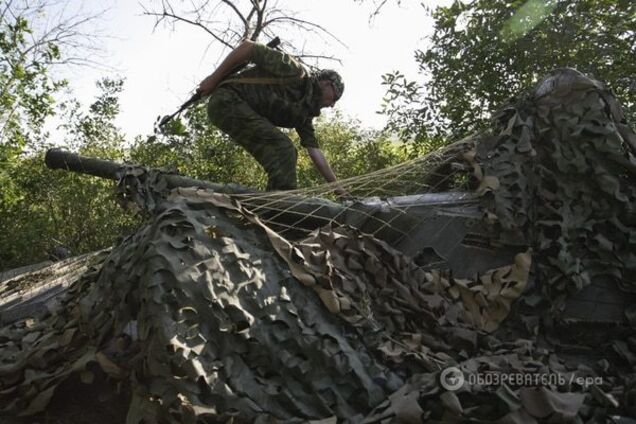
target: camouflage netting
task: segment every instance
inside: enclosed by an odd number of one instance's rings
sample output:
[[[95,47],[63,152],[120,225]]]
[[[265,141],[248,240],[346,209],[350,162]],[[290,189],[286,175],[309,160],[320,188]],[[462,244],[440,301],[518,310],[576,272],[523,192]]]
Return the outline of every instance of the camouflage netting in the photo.
[[[157,174],[134,169],[122,179],[128,197],[151,212],[147,224],[95,262],[42,314],[5,325],[0,331],[0,410],[9,415],[31,415],[45,408],[57,386],[74,372],[91,381],[89,364],[96,362],[114,380],[131,388],[132,396],[127,422],[422,422],[581,422],[636,415],[636,312],[627,302],[613,320],[598,322],[593,311],[584,316],[571,299],[600,283],[628,301],[635,288],[636,248],[636,138],[624,121],[614,98],[596,82],[570,70],[557,72],[495,117],[492,132],[461,141],[440,152],[399,167],[344,182],[345,188],[358,196],[394,196],[373,208],[363,200],[343,206],[325,199],[330,187],[298,192],[232,195],[195,188],[179,188],[167,193],[157,189]],[[488,236],[488,247],[506,262],[466,277],[440,246],[453,234],[439,230],[435,244],[419,231],[432,219],[460,216],[476,219]],[[411,196],[451,190],[461,193],[462,210],[442,205],[415,207]],[[448,368],[465,376],[465,383],[449,389]],[[410,249],[416,243],[438,247],[434,254]],[[496,385],[469,378],[487,374]],[[519,373],[531,379],[510,379]]]
[[[536,248],[541,259],[538,263],[547,298],[554,299],[581,289],[600,276],[613,276],[624,290],[636,291],[636,159],[636,137],[628,127],[615,99],[598,82],[588,79],[574,70],[552,75],[538,86],[535,98],[502,111],[496,118],[506,125],[496,141],[478,145],[479,158],[485,174],[497,176],[497,189],[493,190],[490,211],[504,229],[518,234]]]

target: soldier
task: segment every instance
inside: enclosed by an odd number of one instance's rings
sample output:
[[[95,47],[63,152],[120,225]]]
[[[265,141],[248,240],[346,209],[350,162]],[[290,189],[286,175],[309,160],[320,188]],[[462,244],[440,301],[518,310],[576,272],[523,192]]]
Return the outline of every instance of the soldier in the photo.
[[[324,70],[311,74],[292,56],[258,43],[246,40],[230,53],[213,73],[200,83],[198,90],[202,97],[211,94],[208,105],[208,114],[210,121],[250,153],[268,173],[267,190],[285,190],[297,188],[296,171],[297,151],[289,137],[276,127],[295,128],[314,165],[327,182],[336,182],[337,178],[323,154],[316,139],[312,119],[319,115],[322,107],[332,107],[342,95],[344,88],[343,80],[338,73],[332,70]],[[250,62],[253,66],[237,74],[229,75],[237,66]],[[334,192],[340,196],[347,196],[346,191],[337,185]]]

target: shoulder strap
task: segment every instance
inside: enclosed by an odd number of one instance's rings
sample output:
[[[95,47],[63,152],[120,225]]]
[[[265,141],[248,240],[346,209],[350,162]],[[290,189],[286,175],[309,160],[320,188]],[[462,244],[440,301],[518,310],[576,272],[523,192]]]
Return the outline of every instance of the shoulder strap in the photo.
[[[219,85],[220,86],[231,83],[248,84],[259,84],[268,85],[266,84],[279,85],[290,84],[295,82],[299,82],[306,78],[307,75],[304,71],[300,76],[283,78],[279,77],[257,77],[231,78],[223,80]]]

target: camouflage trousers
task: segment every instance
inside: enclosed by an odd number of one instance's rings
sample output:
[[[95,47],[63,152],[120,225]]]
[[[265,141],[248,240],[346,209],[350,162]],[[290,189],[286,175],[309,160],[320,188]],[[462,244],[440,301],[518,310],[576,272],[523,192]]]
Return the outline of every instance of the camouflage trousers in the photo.
[[[247,102],[231,89],[220,87],[210,97],[207,110],[210,121],[217,127],[231,137],[232,140],[241,146],[251,154],[265,170],[268,176],[267,191],[295,189],[297,184],[296,170],[297,156],[297,150],[288,136],[283,133],[267,119],[255,112]]]

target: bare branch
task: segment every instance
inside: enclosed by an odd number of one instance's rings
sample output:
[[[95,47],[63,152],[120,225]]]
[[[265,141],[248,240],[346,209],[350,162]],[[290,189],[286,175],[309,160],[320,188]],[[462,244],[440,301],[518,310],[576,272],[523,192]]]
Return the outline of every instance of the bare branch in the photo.
[[[13,0],[8,0],[10,1],[7,1],[4,8],[0,14],[0,21],[3,21],[7,12],[10,11],[11,3],[12,5]]]
[[[198,5],[200,6],[195,5],[194,0],[191,0],[192,7],[194,8],[192,13],[196,13],[200,15],[200,13],[206,9],[210,3],[211,0],[207,0],[202,3],[204,4]]]
[[[253,0],[253,2],[257,8],[257,19],[254,32],[252,35],[252,40],[257,40],[264,27],[264,17],[267,5],[267,0],[264,0],[262,6],[258,7],[258,1]]]
[[[49,54],[51,45],[59,46],[61,55],[72,55],[76,54],[77,58],[81,58],[81,52],[85,50],[97,53],[103,51],[95,41],[102,37],[95,32],[95,27],[94,23],[106,13],[106,9],[89,14],[81,14],[73,11],[69,12],[70,2],[41,1],[23,2],[14,8],[12,1],[6,2],[0,16],[0,21],[9,25],[14,21],[20,18],[27,19],[32,30],[27,33],[28,40],[24,43],[15,42],[17,50],[23,48],[20,52],[20,60],[38,61],[53,64],[67,63],[63,60],[53,62],[41,56]],[[75,59],[76,64],[85,65],[90,65],[90,60],[83,61]],[[6,57],[2,59],[9,63],[11,59]],[[52,8],[60,6],[58,8],[52,12]]]
[[[372,2],[375,8],[369,15],[369,21],[372,21],[375,17],[379,15],[382,8],[384,7],[387,2],[387,0],[373,0]],[[366,3],[369,1],[367,0],[355,0],[355,2],[360,3]],[[401,0],[397,0],[396,4],[399,6],[401,4]],[[423,2],[422,5],[424,5]]]
[[[161,21],[167,18],[170,18],[176,21],[186,23],[194,26],[200,28],[213,37],[213,38],[227,47],[231,48],[235,47],[220,37],[213,31],[208,28],[200,22],[191,20],[167,11],[165,8],[164,11],[160,13],[152,12],[144,10],[143,14],[149,16],[153,16],[157,18],[157,24]]]
[[[263,23],[263,26],[266,27],[275,23],[284,23],[286,22],[294,24],[308,31],[313,32],[320,32],[328,35],[335,41],[345,47],[347,46],[337,37],[322,26],[318,24],[308,21],[296,18],[289,16],[278,16],[267,21]]]
[[[387,0],[381,0],[378,6],[376,1],[376,4],[377,6],[375,11],[373,12],[371,16],[375,16],[379,14],[382,7],[386,4]],[[400,2],[401,1],[398,1],[398,6]]]
[[[221,0],[222,2],[232,9],[243,23],[247,29],[249,25],[247,20],[233,2],[229,0]]]
[[[241,39],[250,39],[256,41],[265,37],[272,38],[276,35],[287,33],[290,28],[296,30],[298,35],[294,38],[308,34],[323,37],[329,42],[335,41],[344,46],[342,42],[333,34],[320,25],[297,17],[291,11],[278,8],[276,0],[189,0],[185,1],[186,8],[176,6],[183,3],[173,0],[155,0],[161,5],[152,11],[145,9],[145,15],[154,17],[158,23],[184,23],[200,27],[206,31],[212,37],[215,42],[220,42],[223,46],[233,48]],[[328,58],[328,56],[310,55],[316,58]],[[153,0],[144,0],[148,4]]]
[[[0,116],[0,120],[4,120],[4,124],[3,122],[2,127],[0,130],[0,140],[4,140],[6,136],[6,132],[11,124],[13,118],[16,113],[18,108],[18,104],[15,104],[9,112],[3,112],[2,116],[1,114]]]
[[[342,65],[342,60],[334,56],[322,55],[320,55],[298,54],[300,55],[295,56],[301,59],[306,65],[305,59],[317,59],[333,61],[337,62]],[[311,66],[311,68],[316,68],[313,66]]]

